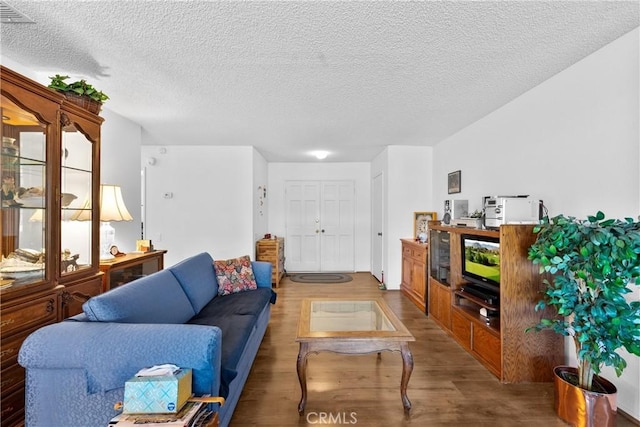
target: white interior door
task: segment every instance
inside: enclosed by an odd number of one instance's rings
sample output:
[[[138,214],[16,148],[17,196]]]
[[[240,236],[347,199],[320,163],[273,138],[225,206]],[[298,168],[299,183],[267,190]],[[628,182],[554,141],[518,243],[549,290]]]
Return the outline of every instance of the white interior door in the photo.
[[[320,252],[321,258],[321,271],[354,271],[354,185],[352,181],[327,181],[321,183],[321,195],[320,230],[321,248]]]
[[[373,190],[372,201],[372,235],[371,239],[372,243],[372,265],[371,263],[372,274],[379,282],[383,283],[383,270],[384,266],[383,261],[383,249],[384,247],[383,238],[383,176],[384,175],[380,174],[374,177],[372,186]]]
[[[320,207],[320,183],[316,181],[290,181],[285,183],[286,207],[286,237],[285,244],[286,268],[290,271],[320,271]]]
[[[286,241],[285,245],[286,267],[288,271],[306,272],[331,271],[354,271],[354,198],[354,185],[352,181],[286,181],[285,186],[286,220]]]

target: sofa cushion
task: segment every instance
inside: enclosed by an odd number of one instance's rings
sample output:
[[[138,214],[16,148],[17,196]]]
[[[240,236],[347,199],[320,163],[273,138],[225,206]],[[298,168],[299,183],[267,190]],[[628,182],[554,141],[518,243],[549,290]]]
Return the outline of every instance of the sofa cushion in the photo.
[[[208,253],[203,252],[188,258],[180,262],[169,268],[179,282],[182,288],[189,299],[194,310],[197,313],[213,298],[218,295],[218,285],[213,264],[213,260]]]
[[[228,295],[249,290],[253,290],[257,289],[257,284],[253,272],[249,255],[227,260],[218,260],[214,262],[215,273],[219,284],[218,291],[218,295]]]
[[[217,326],[222,330],[221,381],[220,395],[226,398],[229,390],[229,386],[237,374],[237,366],[251,333],[256,326],[259,315],[268,304],[272,295],[272,290],[267,288],[260,288],[255,290],[237,293],[213,299],[192,319],[186,323]]]
[[[91,298],[83,304],[83,311],[91,321],[126,323],[159,323],[176,324],[185,323],[196,314],[190,302],[177,279],[169,270],[163,270],[141,278],[97,296]]]

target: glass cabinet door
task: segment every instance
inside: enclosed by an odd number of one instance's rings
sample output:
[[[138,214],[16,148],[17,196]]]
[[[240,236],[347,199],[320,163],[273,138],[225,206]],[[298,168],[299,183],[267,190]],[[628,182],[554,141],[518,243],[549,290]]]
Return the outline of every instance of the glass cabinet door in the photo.
[[[430,244],[430,268],[431,276],[443,285],[450,285],[450,272],[451,268],[450,263],[450,236],[449,232],[440,230],[430,230],[430,236],[429,240]]]
[[[70,123],[62,128],[61,151],[61,247],[61,274],[63,275],[92,267],[92,223],[94,219],[92,213],[92,202],[93,198],[92,187],[93,172],[92,168],[93,152],[93,144],[86,137],[74,124]]]
[[[40,122],[34,115],[20,107],[3,95],[1,99],[2,123],[2,147],[0,167],[0,174],[2,181],[1,199],[2,203],[1,215],[2,229],[0,253],[2,257],[0,264],[1,289],[12,288],[45,280],[45,274],[48,219],[47,206],[47,152],[46,125]]]

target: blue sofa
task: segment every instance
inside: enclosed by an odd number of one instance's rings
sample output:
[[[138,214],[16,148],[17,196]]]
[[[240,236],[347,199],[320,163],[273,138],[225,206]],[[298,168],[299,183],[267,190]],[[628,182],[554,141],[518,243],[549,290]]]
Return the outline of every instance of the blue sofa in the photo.
[[[268,325],[271,303],[275,303],[275,294],[271,288],[271,263],[251,262],[258,288],[220,297],[212,257],[202,252],[169,268],[139,279],[88,300],[83,306],[84,313],[59,323],[41,328],[30,335],[21,346],[18,362],[26,369],[26,426],[104,427],[117,412],[113,405],[123,399],[124,383],[143,367],[167,363],[193,369],[193,391],[197,395],[225,396],[226,403],[219,409],[220,427],[228,425]]]

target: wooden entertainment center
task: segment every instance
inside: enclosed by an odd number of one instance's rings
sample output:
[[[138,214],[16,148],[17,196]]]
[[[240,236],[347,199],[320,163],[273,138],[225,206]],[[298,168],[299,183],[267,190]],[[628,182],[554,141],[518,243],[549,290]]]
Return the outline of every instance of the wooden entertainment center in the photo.
[[[464,227],[442,226],[439,221],[429,221],[429,245],[430,251],[428,313],[435,322],[504,383],[531,382],[549,382],[553,380],[553,367],[564,363],[563,337],[550,331],[534,332],[525,332],[526,328],[536,325],[544,314],[546,318],[552,314],[535,311],[535,305],[542,295],[542,277],[538,272],[538,268],[527,258],[529,246],[536,240],[532,225],[502,225],[499,230],[483,230]],[[463,276],[463,260],[462,237],[484,236],[499,239],[500,275],[499,304],[491,304],[462,290],[463,286],[469,283]],[[480,314],[483,307],[496,315],[486,317]]]

